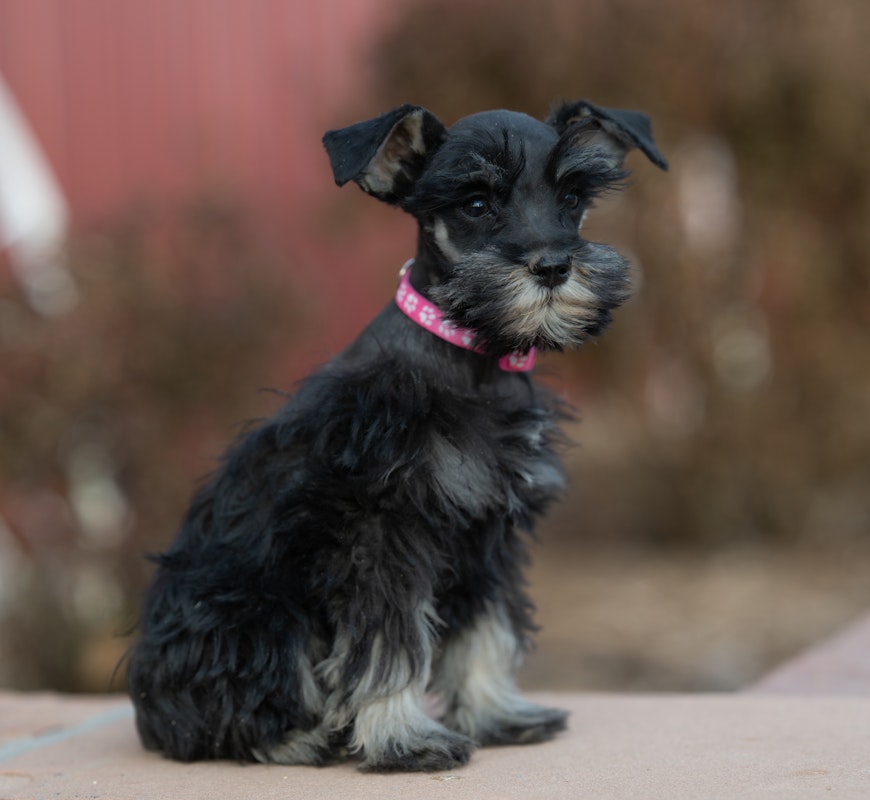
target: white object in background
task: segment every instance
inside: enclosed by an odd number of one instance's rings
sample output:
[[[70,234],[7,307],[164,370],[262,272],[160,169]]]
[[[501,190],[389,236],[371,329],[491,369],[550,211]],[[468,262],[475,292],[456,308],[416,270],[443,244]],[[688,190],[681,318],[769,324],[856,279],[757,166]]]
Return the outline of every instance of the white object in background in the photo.
[[[67,203],[46,159],[6,84],[0,75],[0,246],[8,251],[10,264],[31,306],[40,314],[54,316],[67,312],[77,303],[78,295],[75,283],[63,261],[62,249],[67,230]]]

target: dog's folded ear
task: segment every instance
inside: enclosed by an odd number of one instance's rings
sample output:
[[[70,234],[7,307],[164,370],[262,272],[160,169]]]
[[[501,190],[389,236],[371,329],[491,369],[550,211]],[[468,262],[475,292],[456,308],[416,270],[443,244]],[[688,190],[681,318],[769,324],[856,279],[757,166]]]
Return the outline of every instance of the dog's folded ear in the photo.
[[[446,136],[446,128],[431,112],[419,106],[406,104],[371,120],[360,122],[345,128],[327,131],[322,140],[328,154],[336,183],[341,186],[353,179],[367,193],[389,203],[397,204],[408,195],[432,154],[436,151]]]
[[[594,105],[584,100],[564,104],[554,109],[548,118],[547,123],[555,127],[561,137],[573,127],[578,125],[578,135],[582,130],[586,135],[595,136],[590,132],[596,130],[604,133],[608,141],[604,142],[621,164],[629,151],[638,147],[652,163],[664,170],[668,168],[667,162],[653,141],[651,121],[647,115],[637,111],[610,109]]]

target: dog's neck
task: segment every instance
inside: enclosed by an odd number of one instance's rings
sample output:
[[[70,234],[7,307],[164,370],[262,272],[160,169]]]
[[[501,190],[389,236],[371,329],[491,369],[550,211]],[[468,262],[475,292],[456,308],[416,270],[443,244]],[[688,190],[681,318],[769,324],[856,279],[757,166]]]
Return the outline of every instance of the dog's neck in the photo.
[[[410,259],[401,269],[395,301],[399,308],[408,318],[438,337],[458,347],[483,354],[481,349],[475,346],[475,331],[459,327],[444,318],[443,314],[437,306],[414,289],[409,278],[409,273],[415,259]],[[513,352],[498,359],[498,365],[501,370],[509,372],[523,372],[532,370],[536,359],[536,351],[533,347],[528,353]]]

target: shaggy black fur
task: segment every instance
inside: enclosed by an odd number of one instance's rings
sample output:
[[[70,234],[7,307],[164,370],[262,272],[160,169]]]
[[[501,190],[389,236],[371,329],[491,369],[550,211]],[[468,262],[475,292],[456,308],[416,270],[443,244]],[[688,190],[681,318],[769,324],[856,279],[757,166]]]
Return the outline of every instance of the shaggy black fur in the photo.
[[[562,106],[547,125],[512,112],[489,112],[462,120],[448,131],[429,111],[411,105],[324,137],[338,184],[352,179],[374,196],[407,209],[420,223],[419,251],[410,277],[420,292],[438,301],[448,318],[475,329],[486,354],[463,350],[434,337],[390,303],[350,347],[306,380],[277,415],[240,439],[195,498],[175,541],[157,560],[157,573],[144,601],[139,638],[130,655],[128,681],[143,744],[180,760],[219,758],[324,764],[353,754],[367,770],[445,769],[466,762],[474,744],[541,741],[564,727],[564,713],[527,703],[515,690],[511,676],[532,632],[531,604],[523,590],[524,539],[564,485],[557,453],[559,406],[524,374],[500,371],[495,356],[514,350],[572,346],[599,332],[627,291],[627,264],[613,249],[581,240],[577,229],[595,194],[624,178],[623,157],[635,145],[663,167],[643,114],[609,111],[581,102]],[[445,710],[441,723],[424,713],[423,694],[437,690]]]

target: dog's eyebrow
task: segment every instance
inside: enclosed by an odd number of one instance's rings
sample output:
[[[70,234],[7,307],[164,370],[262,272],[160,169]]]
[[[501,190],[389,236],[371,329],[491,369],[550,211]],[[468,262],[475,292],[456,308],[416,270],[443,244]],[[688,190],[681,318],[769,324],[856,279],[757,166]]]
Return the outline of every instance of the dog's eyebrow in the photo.
[[[526,155],[523,143],[512,144],[508,130],[487,132],[475,138],[455,143],[449,153],[443,153],[447,158],[437,169],[423,175],[406,207],[413,212],[432,211],[452,205],[466,198],[471,190],[478,189],[507,194],[525,167]]]
[[[512,145],[511,136],[507,130],[502,130],[499,138],[493,132],[492,141],[492,146],[481,150],[481,155],[487,158],[488,162],[499,171],[499,180],[509,185],[513,185],[520,173],[524,170],[526,163],[525,143],[521,138],[518,142],[516,147]]]
[[[553,149],[548,159],[545,174],[554,185],[558,185],[568,179],[578,180],[590,194],[595,194],[620,185],[628,176],[628,171],[612,158],[607,156],[601,148],[594,145],[585,146],[577,143],[575,135],[569,130],[559,141]]]
[[[459,143],[460,151],[447,169],[456,176],[462,175],[467,183],[484,182],[496,188],[500,185],[512,185],[525,166],[526,159],[524,142],[520,141],[516,146],[512,145],[508,130],[488,131],[478,135],[473,142]]]

